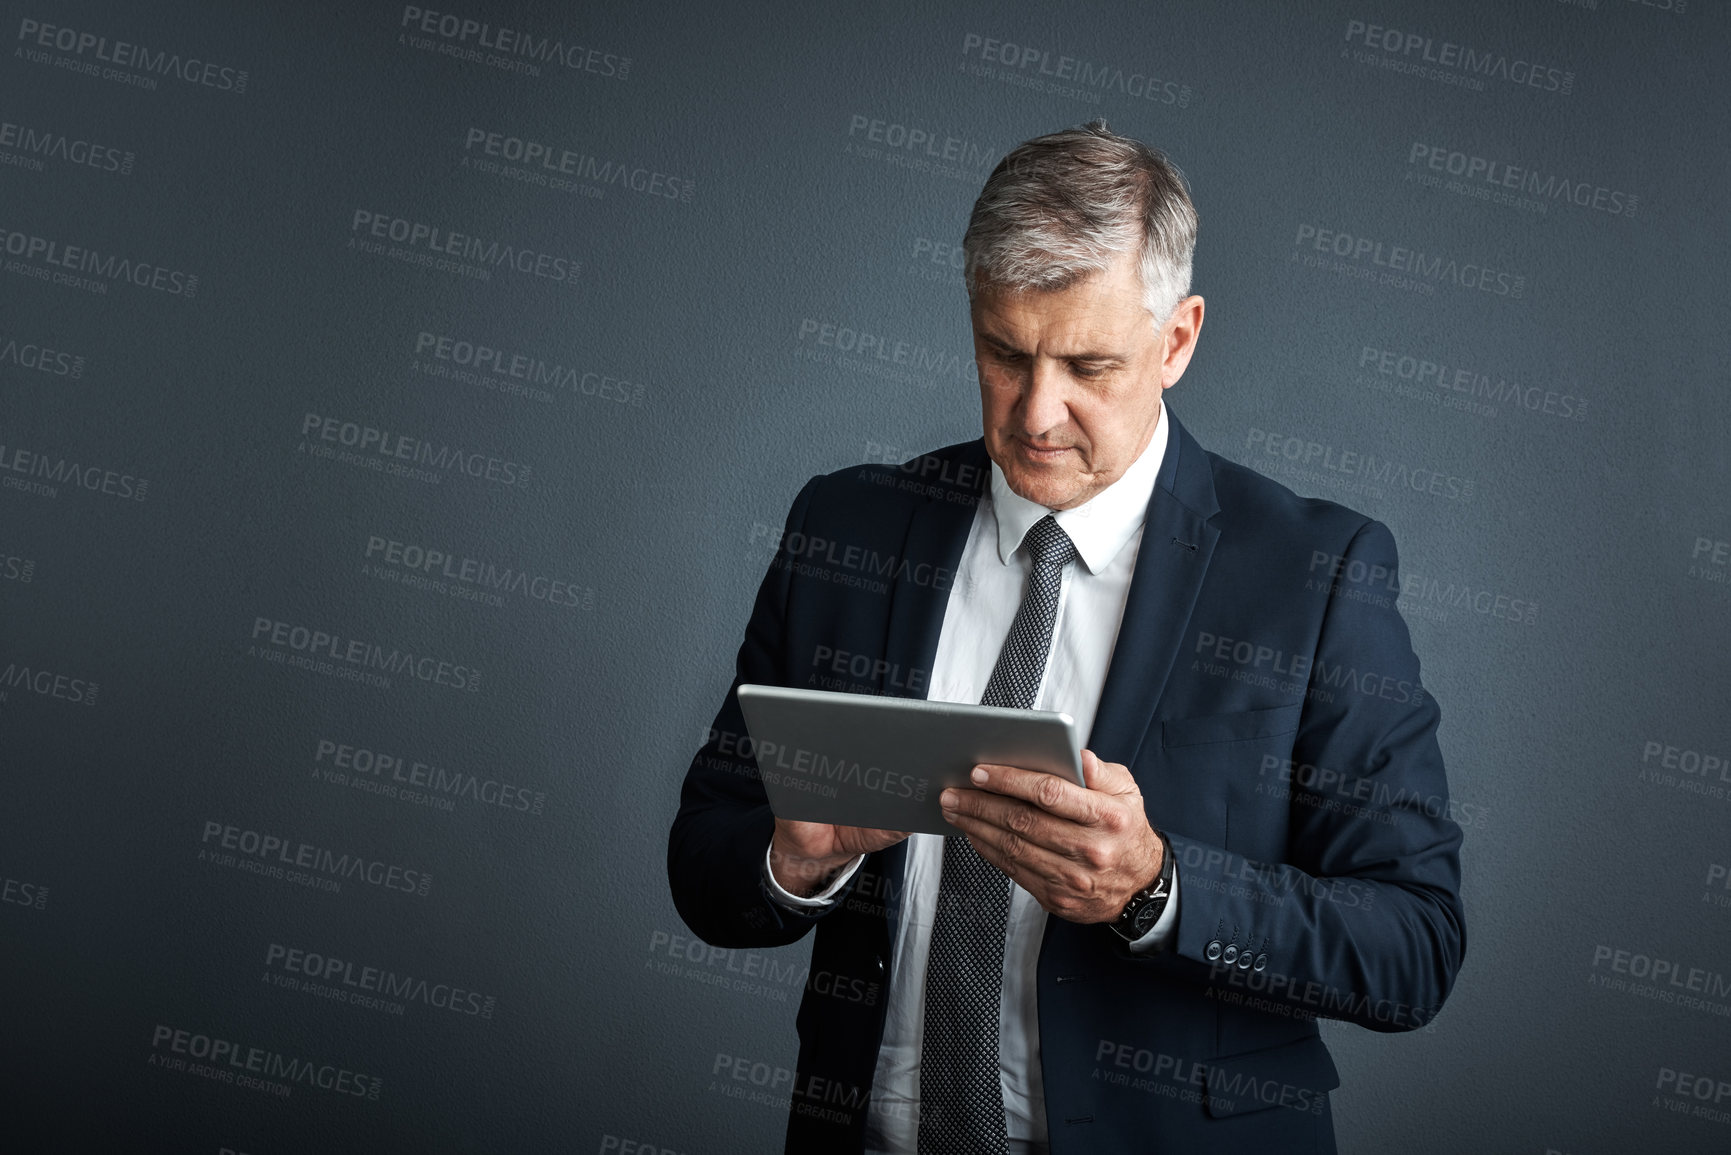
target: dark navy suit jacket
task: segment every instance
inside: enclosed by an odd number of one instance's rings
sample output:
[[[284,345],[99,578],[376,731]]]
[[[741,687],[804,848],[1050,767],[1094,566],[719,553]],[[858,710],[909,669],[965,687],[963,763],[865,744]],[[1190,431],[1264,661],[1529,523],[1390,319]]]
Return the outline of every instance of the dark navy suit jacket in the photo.
[[[1327,1016],[1390,1032],[1424,1025],[1447,997],[1465,949],[1458,848],[1436,734],[1439,719],[1397,609],[1396,545],[1385,526],[1335,503],[1304,497],[1201,448],[1165,408],[1172,422],[1089,747],[1134,772],[1152,825],[1168,834],[1182,883],[1178,923],[1168,951],[1137,956],[1107,927],[1047,918],[1037,973],[1040,1064],[1052,1152],[1334,1151],[1328,1091],[1340,1081],[1313,1020]],[[900,466],[861,466],[814,478],[797,495],[738,652],[736,681],[924,697],[953,577],[991,470],[982,440],[943,448]],[[667,851],[672,894],[686,925],[713,945],[756,948],[791,943],[816,930],[808,985],[796,1019],[800,1048],[786,1150],[859,1151],[885,1014],[893,929],[901,901],[905,843],[869,856],[837,904],[813,918],[771,902],[760,869],[774,826],[731,687],[685,780]]]

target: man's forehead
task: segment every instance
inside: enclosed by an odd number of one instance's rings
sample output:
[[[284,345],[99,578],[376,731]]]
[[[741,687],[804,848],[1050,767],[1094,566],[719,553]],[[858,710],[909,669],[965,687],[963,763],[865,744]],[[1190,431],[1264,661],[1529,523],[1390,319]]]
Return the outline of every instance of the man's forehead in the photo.
[[[1120,355],[1151,320],[1138,295],[1126,298],[1095,294],[1080,297],[1071,290],[1024,290],[1011,293],[977,293],[970,310],[974,329],[985,341],[1019,351],[1026,345],[1038,341],[1042,351],[1051,355],[1075,357],[1090,353],[1105,356]]]

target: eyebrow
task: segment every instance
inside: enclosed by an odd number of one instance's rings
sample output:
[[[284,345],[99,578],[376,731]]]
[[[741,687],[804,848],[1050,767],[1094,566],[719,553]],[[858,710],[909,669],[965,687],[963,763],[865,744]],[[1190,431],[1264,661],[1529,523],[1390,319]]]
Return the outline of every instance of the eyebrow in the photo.
[[[1080,352],[1059,357],[1061,360],[1108,366],[1118,366],[1126,363],[1122,356],[1103,352]],[[983,341],[1001,351],[1020,355],[1024,351],[986,331],[981,331],[979,335]]]

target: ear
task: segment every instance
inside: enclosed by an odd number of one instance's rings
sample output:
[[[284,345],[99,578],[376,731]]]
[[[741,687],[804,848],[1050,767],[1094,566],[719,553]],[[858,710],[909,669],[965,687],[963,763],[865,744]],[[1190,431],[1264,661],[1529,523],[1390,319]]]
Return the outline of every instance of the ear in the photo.
[[[1162,363],[1161,368],[1162,388],[1169,388],[1177,383],[1187,368],[1196,346],[1204,318],[1204,299],[1196,294],[1181,300],[1162,328]]]

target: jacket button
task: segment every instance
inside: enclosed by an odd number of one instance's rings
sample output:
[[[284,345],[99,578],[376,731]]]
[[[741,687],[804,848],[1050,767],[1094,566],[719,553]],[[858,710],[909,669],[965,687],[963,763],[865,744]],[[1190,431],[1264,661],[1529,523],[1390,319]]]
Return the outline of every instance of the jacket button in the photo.
[[[1265,971],[1267,964],[1267,956],[1265,952],[1260,952],[1255,958],[1253,965],[1253,970],[1257,972]]]
[[[1221,961],[1228,965],[1232,965],[1236,960],[1240,952],[1236,944],[1228,944],[1224,949],[1221,957]]]
[[[876,958],[876,968],[881,974],[886,968],[885,961],[881,955]]]
[[[1237,964],[1239,970],[1250,970],[1253,964],[1253,957],[1252,952],[1245,950],[1240,955]]]
[[[1222,951],[1222,945],[1220,941],[1216,939],[1209,942],[1206,947],[1205,954],[1206,959],[1210,962],[1216,961],[1221,957]]]

